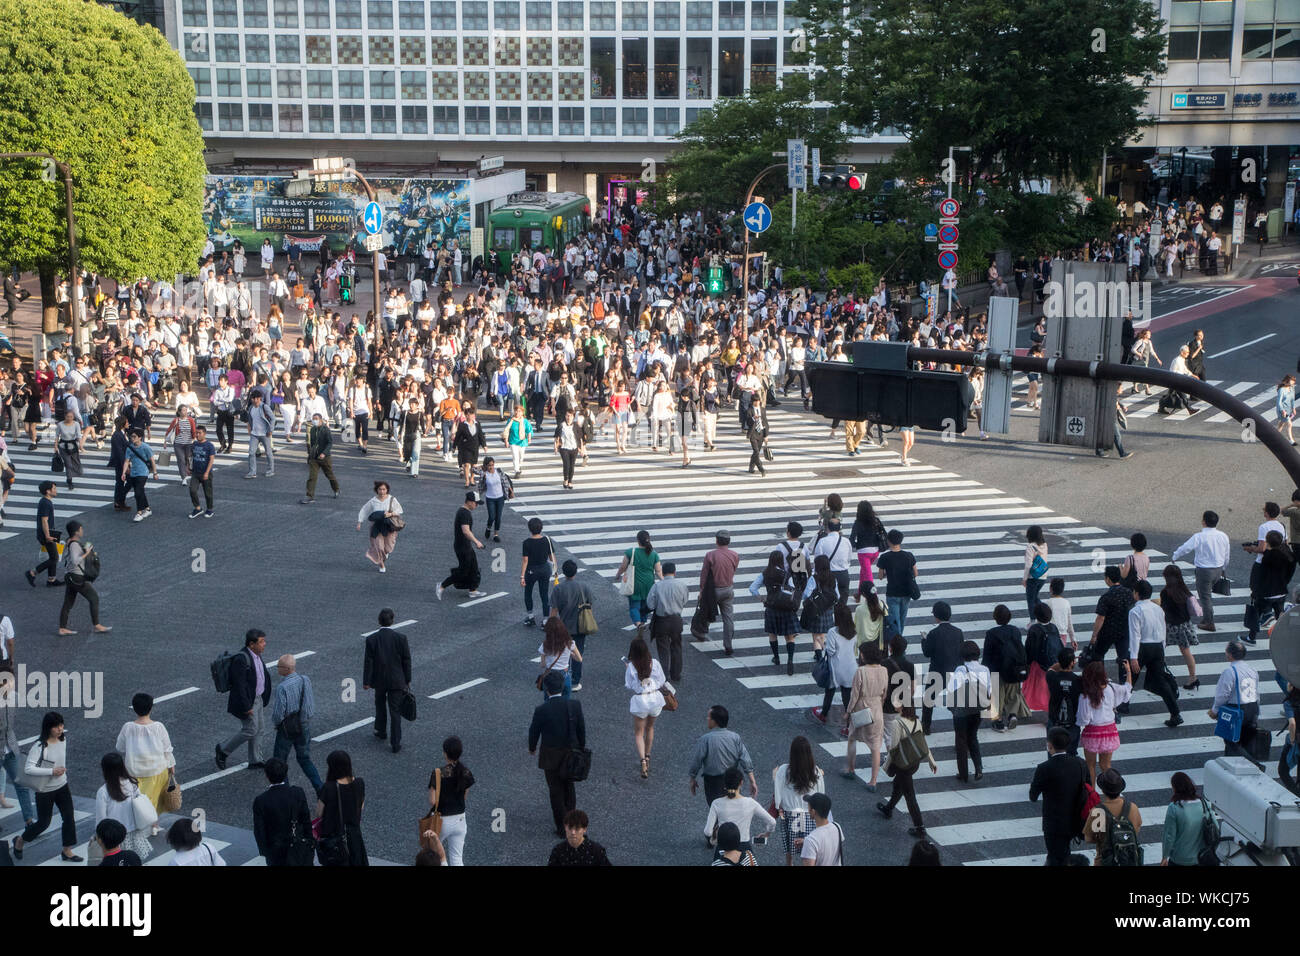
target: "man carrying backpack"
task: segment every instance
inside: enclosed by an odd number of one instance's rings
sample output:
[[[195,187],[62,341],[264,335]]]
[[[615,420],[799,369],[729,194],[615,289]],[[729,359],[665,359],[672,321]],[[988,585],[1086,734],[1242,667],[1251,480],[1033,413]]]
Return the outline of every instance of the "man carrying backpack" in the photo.
[[[1142,866],[1143,851],[1138,839],[1142,823],[1140,811],[1123,792],[1126,781],[1115,768],[1108,768],[1097,776],[1097,787],[1102,797],[1101,802],[1090,811],[1084,829],[1084,840],[1097,846],[1094,866]]]
[[[229,755],[246,741],[249,749],[248,769],[259,769],[265,766],[261,753],[259,740],[264,721],[263,710],[270,703],[272,695],[272,680],[261,657],[266,647],[266,634],[258,629],[250,629],[246,634],[243,651],[224,659],[229,662],[224,681],[228,694],[227,712],[241,721],[241,729],[226,744],[216,744],[215,757],[217,768],[224,771]],[[218,665],[214,665],[214,677],[216,677]],[[218,680],[218,691],[222,682]]]

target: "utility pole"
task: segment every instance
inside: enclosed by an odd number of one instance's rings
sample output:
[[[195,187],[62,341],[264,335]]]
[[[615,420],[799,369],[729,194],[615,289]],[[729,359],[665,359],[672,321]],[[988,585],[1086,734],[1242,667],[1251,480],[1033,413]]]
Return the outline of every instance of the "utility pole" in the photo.
[[[742,268],[742,319],[741,330],[742,336],[746,336],[748,332],[749,309],[748,302],[749,257],[750,249],[750,231],[747,223],[744,223],[745,230],[744,257]],[[786,169],[786,163],[778,163],[767,167],[760,171],[752,182],[747,192],[745,202],[742,208],[742,224],[743,222],[743,208],[747,208],[753,201],[753,195],[760,181],[767,175],[775,171]]]

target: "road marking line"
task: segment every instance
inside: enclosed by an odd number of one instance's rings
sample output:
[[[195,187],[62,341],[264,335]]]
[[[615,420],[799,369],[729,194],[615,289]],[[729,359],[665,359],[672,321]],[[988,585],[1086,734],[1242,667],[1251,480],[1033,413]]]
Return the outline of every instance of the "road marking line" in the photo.
[[[392,629],[396,629],[418,623],[413,618],[392,624]],[[376,629],[361,635],[364,639],[376,633],[383,628],[378,628]]]
[[[374,723],[373,718],[366,718],[361,720],[321,735],[312,738],[313,742],[322,742],[352,731],[366,725]]]
[[[244,762],[236,766],[210,774],[193,781],[185,782],[180,784],[183,793],[208,782],[228,776],[232,775],[248,767],[248,763]]]
[[[199,687],[190,687],[185,689],[155,698],[153,701],[156,704],[181,697],[198,691]]]
[[[1277,332],[1268,334],[1239,345],[1209,356],[1207,358],[1214,359],[1226,355],[1276,336]]]
[[[500,597],[506,596],[509,592],[498,592],[496,593],[460,604],[458,607],[463,608],[467,608],[496,599]]]
[[[435,694],[429,695],[429,699],[439,699],[486,682],[488,678],[476,678],[476,679],[457,685]]]
[[[295,661],[299,660],[308,656],[314,656],[316,652],[309,650],[290,655],[290,656],[294,657]]]

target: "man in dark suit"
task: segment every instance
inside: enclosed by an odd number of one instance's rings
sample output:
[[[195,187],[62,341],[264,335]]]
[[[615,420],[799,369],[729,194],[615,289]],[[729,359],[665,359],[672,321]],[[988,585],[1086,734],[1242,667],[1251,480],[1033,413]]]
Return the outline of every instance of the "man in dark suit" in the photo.
[[[380,612],[378,620],[381,628],[366,637],[363,672],[363,689],[375,691],[375,736],[381,740],[389,739],[388,714],[391,714],[391,747],[394,754],[401,750],[401,703],[411,683],[411,658],[408,640],[405,635],[392,629],[394,612],[387,607]]]
[[[1083,786],[1088,779],[1087,765],[1082,758],[1070,755],[1070,733],[1063,727],[1053,727],[1047,733],[1048,759],[1037,766],[1029,789],[1029,800],[1034,801],[1043,796],[1042,826],[1047,852],[1046,866],[1068,866],[1070,861],[1070,842],[1082,829]]]
[[[241,729],[227,743],[216,745],[216,763],[219,769],[225,769],[228,756],[246,741],[249,748],[249,769],[259,769],[265,766],[260,750],[260,735],[263,724],[263,711],[272,697],[271,679],[261,656],[266,646],[266,634],[258,629],[251,629],[246,633],[244,649],[231,660],[229,676],[230,685],[227,712],[241,721]]]
[[[933,615],[937,626],[922,638],[921,651],[929,662],[926,685],[923,691],[922,724],[923,733],[929,734],[931,726],[935,701],[942,700],[943,693],[952,674],[962,662],[961,647],[964,640],[963,632],[950,623],[951,609],[947,602],[937,601],[933,608]]]
[[[310,833],[311,818],[302,788],[286,784],[288,768],[286,762],[273,757],[266,762],[265,773],[270,786],[253,800],[253,829],[259,852],[265,857],[267,866],[289,866],[288,852],[292,836],[292,828],[296,824],[299,833]]]
[[[128,421],[126,417],[119,414],[115,420],[115,429],[110,440],[110,456],[107,463],[114,476],[114,511],[127,511],[131,508],[126,502],[127,491],[130,485],[122,479],[123,466],[127,460],[129,440],[127,429]]]
[[[576,808],[576,789],[573,781],[561,779],[560,769],[571,748],[586,748],[585,723],[581,704],[576,700],[563,700],[564,675],[553,671],[546,674],[543,683],[546,700],[535,709],[530,725],[528,737],[529,754],[538,753],[538,767],[544,770],[557,837],[565,835],[564,824],[565,815]]]

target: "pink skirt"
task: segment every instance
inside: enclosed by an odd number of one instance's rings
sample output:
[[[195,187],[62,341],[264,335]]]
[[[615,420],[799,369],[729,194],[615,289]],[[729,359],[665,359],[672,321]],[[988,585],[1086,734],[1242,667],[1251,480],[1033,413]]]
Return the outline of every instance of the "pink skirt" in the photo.
[[[394,550],[397,538],[397,531],[386,534],[377,535],[369,539],[369,546],[366,553],[366,557],[378,566],[385,566],[388,555]]]
[[[1081,732],[1080,744],[1085,752],[1110,754],[1116,751],[1120,745],[1120,739],[1117,727],[1114,723],[1106,725],[1090,725]]]

